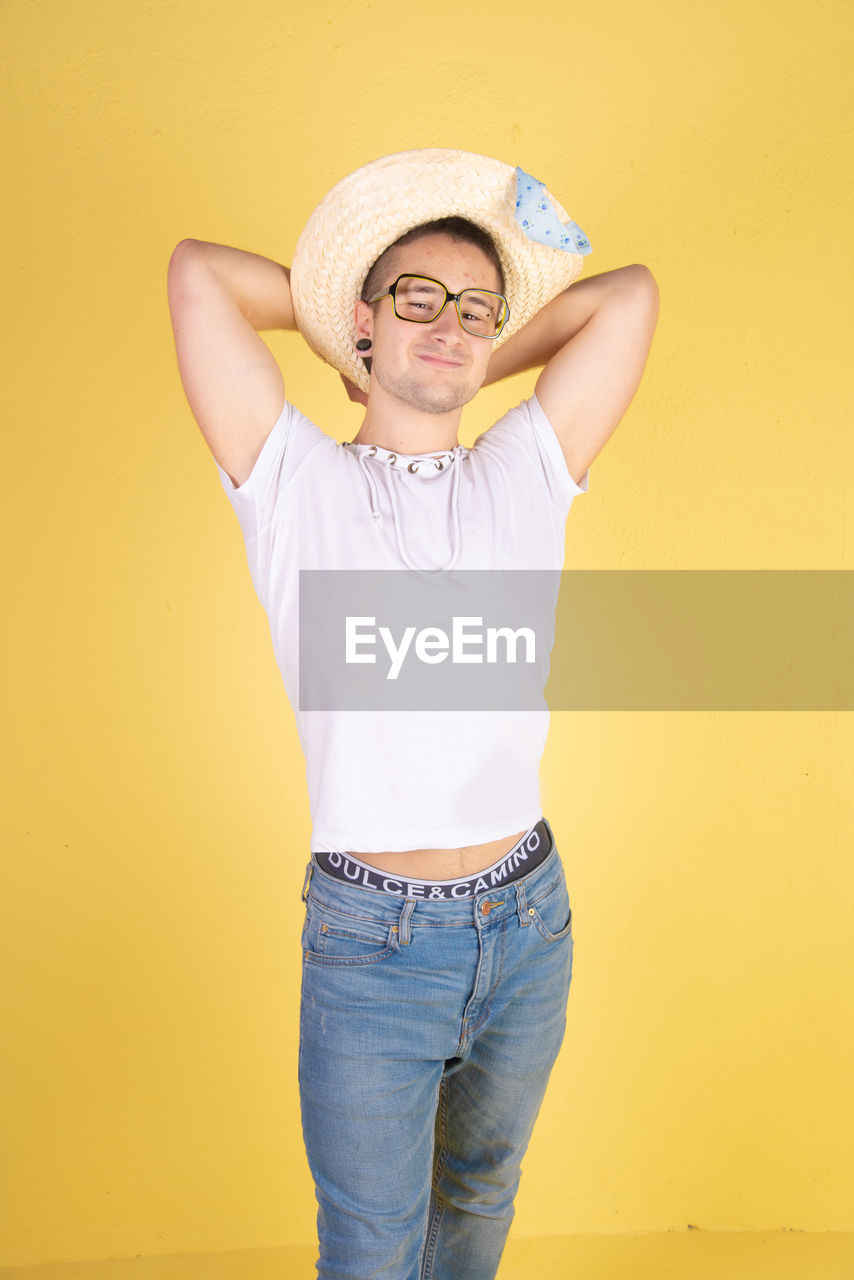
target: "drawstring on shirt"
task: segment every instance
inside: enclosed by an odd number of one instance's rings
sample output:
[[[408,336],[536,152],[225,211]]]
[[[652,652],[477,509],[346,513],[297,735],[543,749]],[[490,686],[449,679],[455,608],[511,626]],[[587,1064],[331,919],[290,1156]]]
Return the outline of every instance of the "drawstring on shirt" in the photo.
[[[447,563],[439,567],[442,572],[452,569],[456,563],[461,549],[461,517],[459,499],[461,472],[461,463],[464,457],[463,446],[458,445],[446,456],[456,463],[452,484],[451,501],[452,524],[451,553]],[[390,476],[397,462],[397,455],[389,452],[386,459],[389,467],[389,481],[387,491],[391,508],[396,548],[401,559],[409,570],[417,571],[424,567],[414,564],[405,549],[400,515],[395,493],[396,481]],[[372,517],[379,529],[383,529],[383,518],[379,506],[377,482],[373,470],[367,463],[367,458],[377,455],[377,445],[372,445],[369,449],[357,455],[360,466],[367,480],[370,496]],[[444,470],[445,463],[441,458],[426,457],[410,460],[405,469],[414,475],[422,465],[433,464],[437,470]],[[402,469],[396,468],[399,474]]]

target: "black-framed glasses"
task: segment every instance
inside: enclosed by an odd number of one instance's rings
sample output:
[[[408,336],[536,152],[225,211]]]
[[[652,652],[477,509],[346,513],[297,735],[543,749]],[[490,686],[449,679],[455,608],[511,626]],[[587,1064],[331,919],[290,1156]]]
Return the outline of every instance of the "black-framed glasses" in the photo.
[[[472,335],[493,339],[500,334],[510,314],[506,298],[501,294],[484,289],[468,288],[457,294],[451,294],[443,283],[428,277],[404,274],[379,295],[366,301],[371,305],[387,296],[392,298],[394,313],[399,319],[417,323],[429,323],[439,318],[449,301],[454,303],[461,327]]]

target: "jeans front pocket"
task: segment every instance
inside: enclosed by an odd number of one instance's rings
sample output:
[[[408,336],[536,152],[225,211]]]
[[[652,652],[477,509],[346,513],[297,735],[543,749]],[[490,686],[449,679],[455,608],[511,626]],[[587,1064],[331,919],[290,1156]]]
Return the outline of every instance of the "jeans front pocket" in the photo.
[[[544,888],[539,895],[529,900],[533,921],[538,931],[547,942],[556,942],[571,934],[572,916],[564,874],[561,867],[559,876]]]
[[[316,900],[309,894],[302,938],[303,955],[306,961],[330,965],[358,965],[376,963],[392,955],[398,947],[398,925],[370,915],[367,909],[362,913],[334,908]]]

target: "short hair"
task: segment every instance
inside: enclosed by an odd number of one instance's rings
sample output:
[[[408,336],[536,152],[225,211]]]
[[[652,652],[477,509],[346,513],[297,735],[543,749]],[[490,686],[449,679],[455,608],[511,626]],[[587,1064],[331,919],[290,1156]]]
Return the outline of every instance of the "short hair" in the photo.
[[[505,292],[505,278],[497,246],[491,235],[479,225],[459,216],[449,216],[418,225],[402,235],[379,256],[369,270],[361,290],[361,300],[368,301],[377,291],[389,255],[395,250],[430,235],[443,234],[454,240],[471,243],[481,250],[495,268],[499,278],[501,292]]]

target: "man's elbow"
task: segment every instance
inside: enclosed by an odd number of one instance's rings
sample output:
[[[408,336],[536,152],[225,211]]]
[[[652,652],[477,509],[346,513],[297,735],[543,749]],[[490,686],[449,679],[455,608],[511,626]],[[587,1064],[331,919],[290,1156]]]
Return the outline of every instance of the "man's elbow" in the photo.
[[[187,238],[180,241],[173,250],[169,261],[167,274],[170,278],[182,274],[188,270],[201,259],[203,252],[203,242],[192,238]]]
[[[633,264],[627,268],[627,294],[632,313],[648,332],[650,339],[657,323],[659,307],[659,289],[652,271],[644,264]]]
[[[171,260],[179,260],[197,253],[202,242],[196,239],[188,237],[180,241],[173,250]]]
[[[645,264],[633,264],[627,269],[631,274],[632,287],[637,291],[638,295],[645,298],[657,308],[659,299],[659,289],[655,278],[651,270]]]
[[[197,300],[205,281],[204,244],[200,241],[188,238],[183,240],[176,245],[171,254],[167,271],[167,291],[170,303],[173,307],[182,302],[187,303]]]

